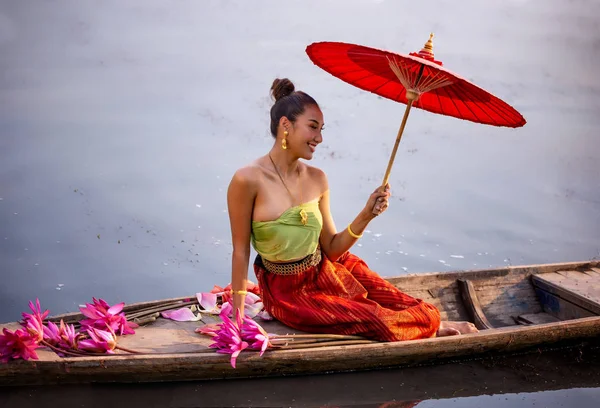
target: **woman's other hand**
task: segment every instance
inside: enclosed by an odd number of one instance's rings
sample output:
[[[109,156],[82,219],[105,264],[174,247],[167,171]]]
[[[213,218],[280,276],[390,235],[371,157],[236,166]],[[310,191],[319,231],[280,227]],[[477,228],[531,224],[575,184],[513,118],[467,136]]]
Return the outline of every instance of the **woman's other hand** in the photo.
[[[365,207],[364,211],[370,215],[372,219],[373,218],[383,213],[389,206],[389,197],[391,196],[391,192],[390,187],[388,182],[385,187],[379,186],[370,196]]]

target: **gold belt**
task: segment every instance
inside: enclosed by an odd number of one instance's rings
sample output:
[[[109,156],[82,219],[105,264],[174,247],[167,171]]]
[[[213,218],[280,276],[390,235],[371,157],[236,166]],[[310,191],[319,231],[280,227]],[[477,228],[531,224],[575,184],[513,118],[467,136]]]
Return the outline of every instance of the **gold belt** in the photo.
[[[311,267],[318,265],[321,261],[321,251],[318,247],[314,253],[298,261],[282,263],[277,263],[269,261],[261,257],[262,262],[266,270],[271,273],[281,275],[291,275],[300,273]]]

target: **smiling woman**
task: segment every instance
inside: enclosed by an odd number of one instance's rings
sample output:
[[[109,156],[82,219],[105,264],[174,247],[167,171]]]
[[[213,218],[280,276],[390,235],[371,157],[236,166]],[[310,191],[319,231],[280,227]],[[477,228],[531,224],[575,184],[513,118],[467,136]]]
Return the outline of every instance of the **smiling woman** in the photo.
[[[290,79],[275,79],[271,89],[275,102],[270,112],[271,120],[270,128],[275,142],[270,152],[235,172],[228,190],[228,203],[233,245],[232,274],[232,292],[235,308],[243,312],[251,243],[258,253],[254,266],[265,308],[274,317],[290,327],[312,333],[358,335],[381,341],[400,341],[477,331],[470,323],[441,324],[439,311],[432,305],[407,295],[369,269],[365,262],[349,252],[371,220],[385,211],[389,204],[390,186],[377,188],[369,197],[363,210],[343,231],[337,232],[330,210],[327,176],[320,170],[304,163],[299,159],[310,160],[323,137],[324,118],[318,104],[310,95],[296,90]]]

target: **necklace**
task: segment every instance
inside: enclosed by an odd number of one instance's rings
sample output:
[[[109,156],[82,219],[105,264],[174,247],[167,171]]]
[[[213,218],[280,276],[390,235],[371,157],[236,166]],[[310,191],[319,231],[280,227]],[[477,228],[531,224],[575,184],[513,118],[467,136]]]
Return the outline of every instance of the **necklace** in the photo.
[[[268,155],[281,181],[288,193],[292,199],[292,204],[294,200],[294,197],[291,192],[287,186],[274,161],[269,153]],[[299,212],[300,218],[303,225],[306,225],[308,221],[308,215],[304,209],[305,208],[301,208]],[[300,184],[300,195],[301,205],[303,202],[302,193],[302,189]],[[297,169],[298,175],[298,184],[300,180],[300,170],[298,165]]]

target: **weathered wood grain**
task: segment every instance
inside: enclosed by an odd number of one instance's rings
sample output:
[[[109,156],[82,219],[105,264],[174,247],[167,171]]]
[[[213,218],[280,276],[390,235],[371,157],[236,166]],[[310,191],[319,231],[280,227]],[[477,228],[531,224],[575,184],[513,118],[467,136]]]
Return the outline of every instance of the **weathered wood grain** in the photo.
[[[561,320],[570,320],[596,316],[596,314],[556,295],[543,289],[538,287],[536,291],[544,312],[545,312]]]
[[[600,277],[600,269],[596,268],[592,268],[590,269],[582,271],[587,275],[595,277]]]
[[[127,355],[121,352],[114,356],[62,358],[47,350],[39,349],[39,361],[15,361],[8,364],[0,364],[0,385],[8,385],[34,383],[43,384],[62,382],[98,382],[109,381],[130,382],[228,378],[317,373],[394,367],[425,362],[434,362],[442,358],[468,357],[489,351],[510,351],[563,340],[600,336],[600,317],[587,317],[591,312],[540,288],[534,289],[530,282],[533,275],[555,272],[589,271],[588,277],[600,271],[600,261],[502,268],[498,269],[404,276],[389,280],[411,295],[430,302],[439,307],[443,318],[454,320],[466,320],[467,313],[462,303],[456,279],[471,279],[482,309],[492,326],[498,321],[509,327],[486,330],[477,334],[401,342],[332,346],[294,350],[269,351],[261,358],[258,353],[244,352],[238,359],[238,369],[230,368],[229,356],[218,354],[208,347],[212,340],[193,331],[202,324],[217,322],[213,316],[206,316],[205,322],[176,322],[160,318],[148,325],[137,329],[135,335],[119,337],[119,345],[146,353],[138,355]],[[558,318],[572,320],[518,327],[512,317],[542,312],[538,297],[544,302],[546,314],[552,312],[550,305],[558,304]],[[129,312],[145,309],[166,302],[183,301],[194,296],[126,305],[125,310]],[[274,321],[261,323],[269,333],[301,333]],[[81,319],[79,312],[60,316],[71,319]],[[17,328],[18,324],[13,322],[0,327]],[[565,279],[564,273],[555,275]]]
[[[564,274],[552,273],[541,274],[533,277],[534,285],[561,298],[577,305],[597,315],[600,315],[600,278],[591,277],[580,272],[574,272],[566,276]]]
[[[518,320],[526,324],[543,324],[559,322],[561,320],[547,313],[541,312],[543,313],[526,314],[518,316]]]
[[[129,382],[239,378],[300,374],[386,368],[420,363],[464,355],[471,356],[491,351],[510,352],[531,346],[551,343],[562,340],[594,337],[600,335],[600,317],[564,322],[488,330],[476,334],[410,341],[347,346],[326,347],[317,349],[285,350],[267,352],[261,357],[256,353],[243,353],[238,357],[236,370],[231,367],[228,357],[217,353],[120,356],[107,358],[87,357],[38,362],[20,361],[2,366],[0,373],[3,385],[46,383],[82,383],[94,381]]]
[[[470,317],[470,321],[474,323],[478,330],[485,330],[493,328],[492,324],[487,319],[482,309],[472,282],[466,279],[458,279],[457,282],[465,308],[466,308]]]

